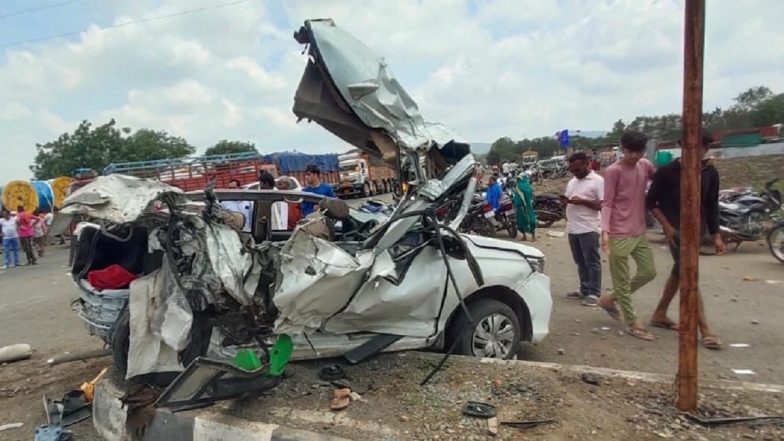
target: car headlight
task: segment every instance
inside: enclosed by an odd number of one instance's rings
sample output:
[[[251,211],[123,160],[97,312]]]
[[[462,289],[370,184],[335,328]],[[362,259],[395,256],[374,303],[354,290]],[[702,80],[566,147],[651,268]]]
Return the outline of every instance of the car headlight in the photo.
[[[545,267],[545,258],[527,257],[527,261],[531,264],[532,267],[535,272],[544,273]]]

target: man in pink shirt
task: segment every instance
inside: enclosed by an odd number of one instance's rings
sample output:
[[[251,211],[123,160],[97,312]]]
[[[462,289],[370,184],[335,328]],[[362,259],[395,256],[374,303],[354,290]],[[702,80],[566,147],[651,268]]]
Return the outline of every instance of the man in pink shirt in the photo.
[[[40,219],[25,211],[24,206],[18,206],[17,223],[17,229],[21,245],[26,255],[28,265],[36,265],[37,263],[36,256],[33,247],[33,241],[35,226],[40,220]]]
[[[644,156],[646,151],[647,137],[640,132],[625,132],[621,139],[621,147],[624,156],[604,171],[604,197],[601,216],[602,236],[601,246],[603,251],[609,255],[609,264],[613,287],[613,294],[604,293],[597,303],[615,319],[620,320],[622,315],[630,335],[646,340],[655,340],[654,335],[650,333],[636,316],[630,295],[655,278],[656,274],[653,255],[645,234],[646,230],[645,213],[645,194],[648,182],[654,173],[654,167]],[[635,276],[630,278],[629,256],[635,261],[637,267]],[[616,305],[620,306],[620,314]]]

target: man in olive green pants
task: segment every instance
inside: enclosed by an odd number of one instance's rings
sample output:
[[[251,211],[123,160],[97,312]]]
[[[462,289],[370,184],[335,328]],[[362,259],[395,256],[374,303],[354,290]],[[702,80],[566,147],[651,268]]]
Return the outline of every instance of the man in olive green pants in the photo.
[[[613,282],[613,293],[627,324],[631,325],[638,321],[631,300],[631,294],[655,278],[656,272],[652,251],[646,238],[643,234],[642,236],[622,238],[610,238],[608,245],[609,251],[609,263],[610,271]],[[635,261],[637,267],[635,275],[630,279],[629,256]]]
[[[638,132],[625,132],[620,140],[624,157],[605,170],[604,181],[605,185],[601,219],[602,231],[601,246],[603,251],[609,254],[609,263],[613,286],[613,295],[606,293],[601,296],[597,304],[616,320],[621,319],[616,303],[620,305],[628,334],[644,340],[656,339],[636,317],[630,295],[655,278],[656,273],[652,252],[645,236],[646,231],[645,212],[645,193],[647,184],[654,172],[653,165],[644,157],[648,137]],[[635,261],[637,268],[635,276],[630,278],[629,256]]]

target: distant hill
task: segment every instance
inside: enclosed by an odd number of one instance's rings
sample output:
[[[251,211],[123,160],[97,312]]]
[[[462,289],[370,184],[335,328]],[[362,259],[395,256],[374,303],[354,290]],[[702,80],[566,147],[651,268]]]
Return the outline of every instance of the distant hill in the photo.
[[[470,143],[471,148],[471,152],[476,155],[487,154],[490,150],[492,143],[480,142],[472,143],[474,142]]]

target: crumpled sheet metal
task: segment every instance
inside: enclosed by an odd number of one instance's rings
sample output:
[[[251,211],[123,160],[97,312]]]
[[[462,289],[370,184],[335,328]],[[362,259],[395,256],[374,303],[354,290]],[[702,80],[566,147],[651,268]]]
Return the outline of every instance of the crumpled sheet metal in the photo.
[[[184,369],[178,358],[178,353],[188,345],[193,316],[184,294],[178,286],[167,261],[165,261],[160,269],[148,275],[139,278],[131,282],[129,300],[130,324],[130,339],[126,379],[140,375],[157,372],[180,371]]]
[[[435,247],[425,247],[414,260],[401,281],[388,252],[381,253],[376,260],[368,280],[362,287],[346,309],[326,322],[324,330],[331,333],[372,332],[425,338],[434,334],[436,321],[443,297],[443,282],[446,277],[446,270],[441,261],[440,253]],[[391,280],[399,280],[399,286],[394,285]],[[451,264],[460,267],[459,263],[453,260]],[[434,283],[421,283],[425,279]]]
[[[466,155],[446,173],[442,179],[430,179],[422,186],[417,191],[418,194],[428,198],[431,201],[437,199],[458,182],[474,174],[478,163],[472,154]]]
[[[319,329],[325,320],[345,306],[361,283],[365,272],[372,265],[374,258],[372,251],[362,251],[355,257],[332,243],[310,235],[298,228],[281,251],[279,281],[273,300],[279,311],[274,330],[276,334],[296,334],[313,332]]]
[[[64,215],[87,215],[93,218],[119,224],[129,223],[138,219],[148,208],[151,202],[166,193],[170,193],[185,201],[185,196],[180,189],[154,180],[137,178],[137,177],[114,174],[98,177],[94,181],[79,189],[65,199],[59,214]]]
[[[412,150],[428,150],[435,145],[441,147],[452,141],[462,142],[454,132],[442,124],[425,122],[416,103],[395,78],[383,57],[347,32],[335,25],[332,20],[308,20],[315,46],[338,91],[354,112],[365,125],[373,129],[382,129],[393,138],[398,146]]]
[[[220,280],[226,292],[242,305],[251,305],[260,277],[261,266],[254,261],[254,254],[245,249],[237,232],[226,225],[214,224],[208,226],[205,232],[206,236],[207,250],[211,264],[211,270]]]

